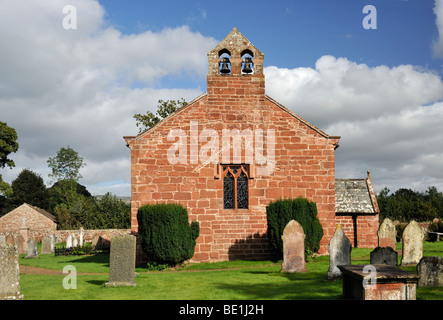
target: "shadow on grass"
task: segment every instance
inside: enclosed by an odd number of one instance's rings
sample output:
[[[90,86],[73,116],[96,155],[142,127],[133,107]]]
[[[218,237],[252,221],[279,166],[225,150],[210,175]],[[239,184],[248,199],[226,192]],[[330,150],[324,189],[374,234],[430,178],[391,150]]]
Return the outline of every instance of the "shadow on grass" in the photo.
[[[261,276],[261,283],[250,284],[240,283],[221,283],[217,285],[219,289],[234,291],[250,299],[268,299],[279,299],[310,300],[314,299],[327,300],[333,300],[342,299],[342,280],[328,281],[326,276],[322,273],[313,272],[293,273],[286,273],[259,271],[244,271],[247,273]],[[278,282],[276,278],[282,278]],[[269,277],[267,281],[266,276]]]
[[[87,281],[86,282],[93,285],[101,286],[103,286],[109,281],[104,280],[89,280]]]

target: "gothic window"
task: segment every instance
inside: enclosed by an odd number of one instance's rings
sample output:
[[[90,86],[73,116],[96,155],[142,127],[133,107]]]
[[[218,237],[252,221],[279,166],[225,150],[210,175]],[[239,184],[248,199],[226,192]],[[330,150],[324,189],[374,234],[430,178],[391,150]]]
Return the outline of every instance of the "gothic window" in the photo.
[[[249,167],[248,165],[222,165],[223,191],[223,195],[224,209],[248,209],[248,189]]]

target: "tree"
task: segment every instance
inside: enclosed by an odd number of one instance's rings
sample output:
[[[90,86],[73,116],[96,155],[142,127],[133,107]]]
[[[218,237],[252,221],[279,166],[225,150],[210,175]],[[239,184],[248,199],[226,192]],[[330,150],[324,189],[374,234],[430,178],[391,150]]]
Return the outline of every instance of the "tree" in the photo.
[[[45,184],[42,177],[36,173],[28,169],[23,169],[20,173],[15,180],[13,180],[11,184],[13,192],[12,196],[8,199],[14,207],[17,207],[24,203],[30,204],[45,210],[48,210],[49,206],[49,195]]]
[[[67,148],[61,148],[57,153],[55,157],[51,157],[47,160],[48,166],[52,169],[52,173],[48,176],[56,181],[65,180],[70,180],[77,181],[82,177],[78,170],[87,165],[83,163],[83,158],[79,156],[77,152],[68,146]]]
[[[15,153],[18,149],[19,145],[16,140],[17,140],[17,135],[16,130],[10,127],[5,123],[0,121],[0,168],[5,168],[6,166],[10,168],[16,167],[14,161],[8,158],[11,153]],[[0,173],[0,192],[6,196],[10,196],[12,193],[12,189],[10,185],[2,180],[2,177]]]
[[[133,116],[136,120],[136,124],[139,129],[139,133],[140,133],[150,128],[160,121],[174,112],[181,107],[187,105],[187,102],[182,98],[179,100],[169,100],[165,101],[161,100],[158,101],[159,105],[158,104],[158,109],[155,114],[150,111],[147,111],[146,114],[136,114]]]

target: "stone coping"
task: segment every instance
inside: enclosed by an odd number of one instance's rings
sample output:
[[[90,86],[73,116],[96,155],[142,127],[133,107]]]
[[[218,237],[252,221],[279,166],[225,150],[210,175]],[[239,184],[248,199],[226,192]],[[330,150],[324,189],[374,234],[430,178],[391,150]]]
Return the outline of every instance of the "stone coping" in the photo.
[[[407,283],[414,282],[416,283],[420,277],[418,275],[412,272],[405,271],[395,266],[391,266],[382,264],[374,264],[370,266],[375,267],[376,271],[371,273],[367,272],[363,272],[364,267],[369,265],[343,265],[338,267],[344,275],[348,275],[352,277],[357,279],[362,280],[370,274],[372,279],[376,279],[378,283],[398,282]]]

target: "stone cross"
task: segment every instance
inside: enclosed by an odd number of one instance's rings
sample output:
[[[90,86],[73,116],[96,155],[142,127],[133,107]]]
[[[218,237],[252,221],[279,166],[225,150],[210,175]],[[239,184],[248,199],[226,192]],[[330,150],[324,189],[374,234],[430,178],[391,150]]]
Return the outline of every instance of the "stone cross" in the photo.
[[[381,247],[390,247],[394,249],[395,249],[396,243],[396,229],[394,224],[389,218],[385,218],[379,228],[378,233],[378,246]]]
[[[18,251],[16,246],[5,242],[1,242],[0,245],[0,300],[12,300],[23,299],[23,295],[20,292],[20,277],[19,260],[19,256]]]
[[[330,260],[330,265],[328,271],[328,280],[334,280],[338,279],[342,277],[342,273],[338,267],[344,265],[351,265],[351,256],[352,246],[350,240],[346,236],[341,226],[338,225],[334,234],[329,243],[328,248]]]
[[[118,235],[111,238],[110,258],[109,281],[106,285],[107,287],[112,286],[136,286],[135,281],[134,283],[135,273],[136,245],[136,240],[135,236],[129,235]]]
[[[412,220],[406,227],[403,232],[403,236],[402,237],[403,241],[402,252],[402,258],[401,265],[404,266],[409,265],[418,264],[420,260],[423,256],[423,247],[424,233],[422,229],[416,221]]]
[[[291,220],[284,229],[282,237],[283,243],[283,261],[282,265],[281,272],[302,272],[307,271],[306,267],[304,242],[305,236],[302,226],[295,220]]]

